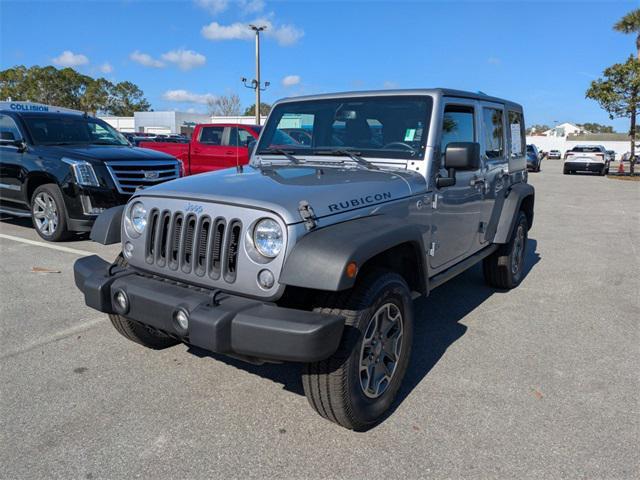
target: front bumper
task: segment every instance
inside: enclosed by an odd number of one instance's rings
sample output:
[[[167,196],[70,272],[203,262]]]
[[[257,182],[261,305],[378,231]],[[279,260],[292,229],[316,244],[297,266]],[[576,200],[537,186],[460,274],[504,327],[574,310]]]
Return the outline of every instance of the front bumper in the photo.
[[[568,171],[579,171],[596,172],[600,173],[605,167],[605,163],[595,162],[565,162],[564,169]]]
[[[313,362],[325,359],[335,352],[342,336],[345,321],[342,317],[280,307],[274,304],[228,294],[218,294],[214,305],[212,291],[187,286],[140,274],[131,268],[116,270],[109,275],[110,264],[95,255],[77,260],[74,266],[75,284],[84,293],[86,305],[104,313],[113,314],[118,313],[113,297],[117,291],[124,291],[128,298],[129,308],[124,316],[177,338],[188,344],[216,353],[241,356],[264,360],[279,361]],[[181,331],[173,317],[179,308],[189,313],[189,326],[186,332]]]

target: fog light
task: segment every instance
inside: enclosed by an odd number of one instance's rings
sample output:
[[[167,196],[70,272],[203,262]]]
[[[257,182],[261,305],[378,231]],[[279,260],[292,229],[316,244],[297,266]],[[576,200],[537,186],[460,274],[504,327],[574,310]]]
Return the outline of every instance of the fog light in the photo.
[[[134,249],[134,245],[130,242],[126,241],[124,245],[123,252],[125,257],[130,258],[132,257]]]
[[[129,309],[129,301],[127,296],[125,292],[121,290],[117,290],[114,296],[116,310],[121,314],[126,314]]]
[[[189,317],[187,312],[183,310],[177,310],[174,314],[174,319],[176,323],[180,330],[184,333],[188,331],[189,321]]]
[[[273,274],[269,269],[264,269],[259,272],[258,277],[258,283],[260,287],[266,290],[271,289],[275,283],[275,279]]]

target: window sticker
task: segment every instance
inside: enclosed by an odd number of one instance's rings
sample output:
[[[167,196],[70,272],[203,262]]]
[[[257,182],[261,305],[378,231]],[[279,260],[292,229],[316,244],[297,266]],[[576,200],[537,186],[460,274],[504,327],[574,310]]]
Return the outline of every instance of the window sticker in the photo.
[[[414,141],[415,136],[416,132],[416,129],[407,129],[405,135],[404,140],[405,142],[410,141]]]
[[[521,133],[520,124],[516,123],[511,125],[511,130],[512,150],[511,148],[512,153],[517,154],[523,153],[522,152],[521,137]]]

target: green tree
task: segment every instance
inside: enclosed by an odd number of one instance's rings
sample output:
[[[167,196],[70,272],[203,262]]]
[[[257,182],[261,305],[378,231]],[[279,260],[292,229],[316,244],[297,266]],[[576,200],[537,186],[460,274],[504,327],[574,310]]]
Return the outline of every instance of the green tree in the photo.
[[[635,157],[635,142],[637,138],[637,117],[640,112],[640,61],[631,56],[625,63],[616,64],[604,70],[603,77],[593,81],[586,93],[586,97],[597,101],[603,109],[607,111],[611,119],[616,118],[630,118],[630,124],[629,134],[631,149],[631,173],[634,173]]]
[[[135,111],[148,111],[151,105],[146,99],[141,89],[136,85],[128,81],[124,81],[114,85],[110,90],[107,110],[113,115],[118,116],[133,116]]]
[[[271,109],[271,105],[263,102],[261,102],[260,105],[260,113],[263,117],[264,116],[268,115]],[[247,116],[251,116],[255,115],[255,103],[245,109],[244,115]]]
[[[640,62],[640,8],[639,8],[632,11],[627,14],[614,25],[614,30],[627,34],[636,33],[636,38],[637,58]]]
[[[134,111],[146,111],[151,107],[139,87],[130,82],[122,82],[115,85],[104,78],[95,79],[89,76],[83,75],[71,68],[58,69],[52,66],[39,67],[35,66],[28,68],[24,66],[16,66],[0,72],[0,98],[4,99],[9,98],[16,101],[29,101],[48,104],[90,112],[103,112],[115,115],[132,116]]]
[[[526,134],[529,135],[535,132],[536,133],[541,133],[551,129],[552,128],[547,125],[543,124],[537,124],[533,125],[527,129]]]
[[[592,133],[614,133],[613,127],[591,122],[588,122],[580,125],[585,131]]]

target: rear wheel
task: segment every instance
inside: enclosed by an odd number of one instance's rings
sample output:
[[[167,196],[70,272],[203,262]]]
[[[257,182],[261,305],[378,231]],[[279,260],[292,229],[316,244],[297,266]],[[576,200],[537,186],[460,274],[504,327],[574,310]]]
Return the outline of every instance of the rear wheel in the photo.
[[[501,246],[498,250],[488,257],[483,260],[483,273],[487,284],[494,287],[504,289],[511,289],[517,286],[522,279],[524,267],[524,261],[528,236],[528,222],[525,213],[520,211],[516,219],[516,223],[509,243]]]
[[[345,330],[337,351],[328,359],[306,365],[302,377],[304,390],[310,404],[321,416],[346,428],[360,431],[369,429],[381,420],[392,404],[404,377],[409,361],[413,332],[413,307],[408,286],[402,277],[396,274],[383,271],[367,275],[353,290],[325,296],[316,311],[343,316],[345,320]]]
[[[31,199],[31,214],[34,227],[41,238],[48,241],[57,242],[66,239],[71,235],[67,228],[67,216],[66,207],[59,187],[54,183],[42,185],[36,188]]]
[[[148,327],[138,322],[129,319],[123,316],[115,314],[109,314],[109,318],[113,326],[120,334],[129,340],[149,348],[158,350],[170,347],[180,343],[179,341],[152,330]],[[121,267],[126,268],[128,264],[126,260],[120,254],[114,263]]]

